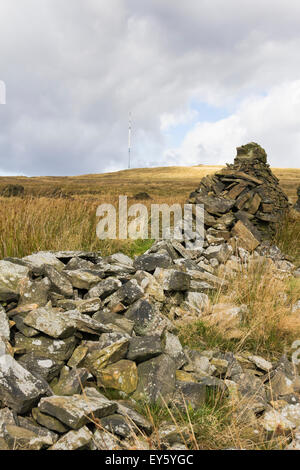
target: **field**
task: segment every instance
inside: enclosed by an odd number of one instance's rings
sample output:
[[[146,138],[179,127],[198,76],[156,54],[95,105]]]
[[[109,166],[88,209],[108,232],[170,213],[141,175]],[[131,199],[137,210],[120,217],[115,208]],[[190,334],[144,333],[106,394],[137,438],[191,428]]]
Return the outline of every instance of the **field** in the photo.
[[[191,191],[195,189],[203,176],[213,173],[222,167],[215,166],[196,166],[194,167],[168,167],[126,170],[112,173],[66,177],[0,177],[0,195],[7,184],[23,185],[25,194],[21,197],[0,197],[1,204],[0,213],[0,257],[15,256],[23,256],[38,250],[69,250],[76,249],[99,250],[106,254],[116,250],[121,250],[131,255],[140,253],[148,247],[150,241],[99,241],[96,236],[96,209],[99,204],[111,203],[117,206],[119,195],[128,195],[130,204],[137,202],[133,196],[140,192],[147,192],[152,199],[141,201],[148,206],[152,203],[183,204]],[[293,203],[296,199],[296,190],[300,182],[300,169],[273,169],[283,188]]]

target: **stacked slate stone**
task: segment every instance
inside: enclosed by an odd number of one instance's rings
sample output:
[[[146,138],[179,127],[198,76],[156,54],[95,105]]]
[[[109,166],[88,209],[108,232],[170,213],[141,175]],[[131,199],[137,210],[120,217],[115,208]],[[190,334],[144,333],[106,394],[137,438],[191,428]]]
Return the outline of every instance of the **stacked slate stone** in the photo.
[[[0,261],[0,449],[108,449],[147,448],[147,442],[158,440],[161,447],[182,449],[182,435],[187,441],[189,433],[184,430],[180,433],[173,424],[154,432],[150,421],[136,410],[138,402],[166,404],[185,409],[185,402],[195,410],[204,403],[207,389],[220,390],[226,394],[234,382],[242,396],[258,397],[251,409],[253,416],[268,407],[266,375],[272,370],[282,378],[285,373],[280,367],[256,358],[240,358],[217,351],[194,351],[181,345],[172,319],[178,314],[193,314],[201,316],[209,304],[208,291],[222,286],[224,282],[215,275],[210,264],[211,254],[207,255],[207,265],[201,261],[202,250],[197,258],[177,241],[159,241],[147,252],[134,260],[120,253],[102,258],[99,253],[75,252],[39,252],[21,259],[11,258]],[[243,313],[243,307],[236,307],[228,313],[238,319]],[[291,375],[287,393],[292,393],[295,376]],[[254,381],[252,369],[258,369]],[[290,375],[295,374],[285,365]],[[279,389],[278,396],[286,394]]]
[[[219,171],[202,179],[197,190],[190,195],[189,203],[203,204],[205,208],[205,226],[209,235],[216,238],[223,238],[227,240],[238,236],[242,247],[251,250],[255,249],[262,240],[271,238],[274,233],[276,226],[283,218],[289,207],[288,199],[279,185],[279,181],[272,172],[267,162],[267,156],[265,150],[255,143],[250,143],[237,149],[237,156],[234,163]]]

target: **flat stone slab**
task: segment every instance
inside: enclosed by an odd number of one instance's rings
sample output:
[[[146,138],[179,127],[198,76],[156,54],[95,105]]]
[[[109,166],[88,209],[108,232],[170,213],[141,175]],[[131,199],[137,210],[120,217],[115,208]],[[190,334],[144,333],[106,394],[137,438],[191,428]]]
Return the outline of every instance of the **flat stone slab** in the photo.
[[[70,431],[58,440],[53,446],[48,449],[50,450],[63,451],[63,450],[67,451],[80,450],[87,449],[93,438],[93,435],[86,426],[85,426],[77,431]]]
[[[74,396],[54,396],[47,398],[42,398],[38,406],[41,412],[43,412],[58,419],[63,423],[73,429],[77,430],[94,418],[101,418],[114,413],[117,409],[117,405],[103,397],[97,396],[72,395]]]
[[[43,267],[45,265],[49,265],[54,267],[59,271],[63,270],[65,265],[52,253],[50,252],[39,252],[30,255],[23,258],[21,259],[24,261],[34,268],[39,269]]]
[[[55,340],[44,336],[39,336],[34,338],[30,338],[26,337],[19,332],[15,337],[15,345],[14,349],[17,354],[21,354],[32,353],[38,356],[59,361],[63,361],[70,358],[74,350],[77,343],[76,339],[74,336],[64,339],[60,339]]]
[[[163,347],[161,339],[159,336],[148,336],[146,337],[134,337],[131,339],[127,356],[128,359],[137,362],[137,363],[145,361],[157,356],[163,353]]]
[[[56,339],[63,339],[69,337],[74,333],[76,329],[74,323],[67,318],[59,312],[51,308],[45,308],[40,308],[32,311],[25,317],[24,322],[27,325],[47,335]]]

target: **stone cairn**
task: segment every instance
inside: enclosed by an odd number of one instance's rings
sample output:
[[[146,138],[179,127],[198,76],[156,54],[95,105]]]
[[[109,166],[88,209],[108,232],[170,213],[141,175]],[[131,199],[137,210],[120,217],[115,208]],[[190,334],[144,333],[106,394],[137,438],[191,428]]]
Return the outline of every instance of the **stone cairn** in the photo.
[[[283,218],[289,207],[288,198],[279,186],[279,180],[275,177],[267,163],[267,156],[265,150],[256,143],[250,143],[237,149],[237,154],[234,163],[219,171],[202,179],[197,190],[190,195],[189,202],[203,204],[205,208],[205,215],[204,220],[208,235],[207,240],[222,239],[228,240],[235,237],[239,238],[240,246],[250,251],[256,248],[262,240],[271,238],[274,233],[276,226]]]
[[[21,258],[8,258],[0,261],[0,449],[102,450],[121,449],[185,449],[191,435],[188,427],[177,428],[172,421],[154,430],[151,421],[139,412],[140,402],[185,409],[186,404],[196,410],[205,403],[207,391],[218,392],[236,400],[235,411],[243,415],[247,423],[253,422],[267,433],[275,431],[278,424],[286,430],[295,427],[294,421],[300,422],[299,376],[293,365],[285,356],[273,363],[251,354],[236,355],[218,350],[195,350],[182,346],[177,335],[176,320],[200,319],[222,328],[229,338],[237,338],[248,307],[225,304],[211,305],[208,294],[225,286],[228,282],[218,274],[222,266],[235,270],[266,259],[279,274],[288,276],[300,274],[276,247],[261,244],[255,248],[247,244],[248,250],[240,246],[234,251],[230,243],[239,231],[235,228],[239,222],[253,235],[249,228],[271,223],[286,207],[286,201],[264,160],[264,154],[257,158],[258,147],[250,144],[256,156],[254,160],[243,162],[240,156],[233,166],[203,180],[193,198],[205,201],[211,224],[206,230],[205,247],[186,246],[177,240],[159,240],[144,254],[133,260],[120,252],[103,258],[99,252],[40,252]],[[254,216],[241,221],[239,210]],[[250,165],[249,175],[244,173],[245,165]],[[276,399],[282,408],[282,415],[278,410]],[[264,182],[269,180],[271,189]],[[299,302],[293,308],[299,310]]]

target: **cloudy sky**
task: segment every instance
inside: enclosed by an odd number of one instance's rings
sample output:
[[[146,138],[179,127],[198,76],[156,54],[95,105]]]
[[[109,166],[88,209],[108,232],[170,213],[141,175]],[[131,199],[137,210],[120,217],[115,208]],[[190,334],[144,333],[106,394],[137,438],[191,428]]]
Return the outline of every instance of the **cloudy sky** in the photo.
[[[0,106],[0,174],[49,175],[71,175],[124,169],[127,165],[128,114],[132,112],[133,125],[132,152],[132,165],[136,167],[232,163],[236,146],[252,141],[260,143],[267,151],[271,165],[283,167],[300,167],[300,2],[293,0],[11,0],[0,0],[0,79],[6,83],[7,103]]]

